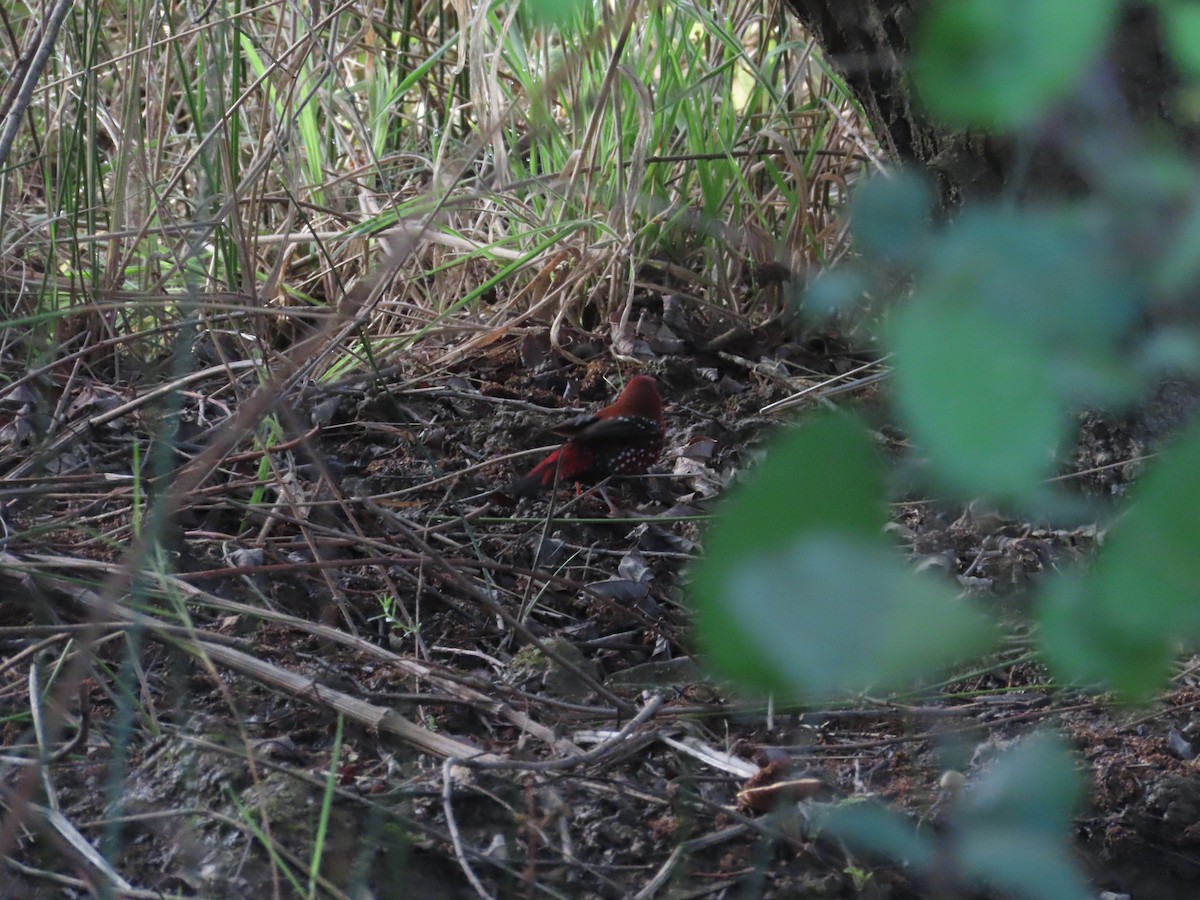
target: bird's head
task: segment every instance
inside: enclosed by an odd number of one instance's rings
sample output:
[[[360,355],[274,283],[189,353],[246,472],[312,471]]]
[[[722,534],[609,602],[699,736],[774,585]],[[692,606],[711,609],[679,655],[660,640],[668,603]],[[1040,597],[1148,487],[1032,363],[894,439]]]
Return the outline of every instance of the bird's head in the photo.
[[[662,399],[655,379],[647,375],[637,375],[629,381],[612,407],[614,414],[651,418],[661,422],[663,417]]]

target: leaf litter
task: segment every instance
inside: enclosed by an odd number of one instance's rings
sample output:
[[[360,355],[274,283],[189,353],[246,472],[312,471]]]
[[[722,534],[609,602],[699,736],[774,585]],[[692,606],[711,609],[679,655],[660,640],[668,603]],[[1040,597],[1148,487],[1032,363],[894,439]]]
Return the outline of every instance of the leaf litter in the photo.
[[[3,609],[6,783],[32,797],[29,710],[44,707],[62,721],[45,769],[60,842],[121,831],[112,873],[76,850],[67,866],[36,839],[22,839],[10,853],[9,875],[30,886],[54,872],[71,884],[121,879],[134,891],[233,897],[280,887],[283,871],[308,872],[323,827],[319,887],[334,896],[384,890],[397,879],[429,896],[532,895],[617,897],[740,892],[755,883],[763,895],[922,896],[904,872],[822,840],[806,827],[808,804],[873,795],[937,826],[950,771],[968,784],[990,765],[984,748],[1047,724],[1063,730],[1087,765],[1093,802],[1075,824],[1101,887],[1156,883],[1165,892],[1198,872],[1186,861],[1197,840],[1189,763],[1199,745],[1195,664],[1184,663],[1170,692],[1150,710],[1131,714],[1050,686],[1020,636],[980,670],[908,696],[860,697],[822,710],[789,698],[751,699],[706,678],[691,648],[683,575],[700,548],[712,501],[748,466],[777,420],[758,411],[810,386],[812,403],[874,361],[826,336],[803,345],[784,332],[701,337],[643,319],[627,349],[657,375],[667,401],[668,450],[649,476],[609,484],[626,515],[616,519],[596,496],[564,485],[554,497],[517,505],[495,492],[549,442],[553,423],[606,402],[634,369],[609,363],[583,333],[569,339],[574,365],[534,328],[442,373],[411,367],[304,389],[278,410],[279,434],[238,444],[187,495],[136,579],[125,578],[118,550],[136,540],[160,483],[128,472],[128,444],[155,441],[162,423],[152,398],[82,384],[50,422],[33,421],[34,399],[13,391],[0,429],[5,451]],[[1089,556],[1096,530],[1060,531],[1008,520],[993,511],[909,500],[896,505],[891,528],[919,567],[936,569],[1019,624],[1021,594],[1046,568]],[[192,459],[235,408],[222,400],[217,375],[181,396],[176,456]],[[31,673],[51,674],[76,655],[85,629],[94,663],[75,695],[30,694]],[[1078,466],[1113,459],[1113,428],[1085,421]],[[871,379],[837,400],[876,409],[879,381]],[[1116,494],[1112,464],[1094,489]],[[124,765],[119,795],[109,788],[115,764]],[[1145,449],[1126,440],[1121,460]]]

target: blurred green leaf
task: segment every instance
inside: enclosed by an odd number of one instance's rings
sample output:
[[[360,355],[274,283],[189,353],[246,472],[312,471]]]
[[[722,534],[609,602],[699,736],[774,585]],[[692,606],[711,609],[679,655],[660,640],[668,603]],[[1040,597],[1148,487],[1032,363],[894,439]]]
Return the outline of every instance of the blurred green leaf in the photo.
[[[852,534],[882,541],[882,529],[887,520],[882,465],[864,425],[852,416],[836,413],[821,413],[810,418],[801,426],[787,430],[772,446],[765,459],[722,505],[719,519],[706,536],[706,563],[722,567],[747,553],[762,552],[788,546],[798,534],[834,532]]]
[[[949,124],[1004,130],[1026,125],[1043,113],[1048,105],[1064,96],[1106,44],[1120,4],[1115,0],[939,0],[923,14],[915,42],[913,70],[919,92],[931,111]]]
[[[826,533],[845,534],[884,544],[882,529],[887,518],[882,467],[864,425],[851,417],[824,413],[784,435],[744,485],[732,492],[705,538],[706,552],[692,572],[692,589],[696,602],[698,632],[712,663],[726,673],[734,674],[746,685],[769,691],[780,686],[776,666],[743,649],[752,645],[742,614],[726,593],[731,573],[741,569],[747,557],[783,551],[803,536]]]
[[[1155,380],[1164,375],[1177,375],[1182,372],[1193,377],[1200,375],[1200,336],[1188,328],[1167,326],[1150,333],[1139,348],[1137,358],[1139,369]]]
[[[1119,216],[1127,237],[1147,228],[1156,239],[1164,235],[1164,224],[1173,223],[1185,202],[1194,197],[1197,189],[1197,174],[1193,162],[1177,147],[1167,144],[1147,142],[1134,144],[1129,150],[1137,154],[1136,163],[1129,161],[1122,165],[1104,164],[1097,173],[1097,195],[1109,212]],[[1106,155],[1111,144],[1102,143],[1104,139],[1111,141],[1111,132],[1104,132],[1104,138],[1094,137],[1081,148],[1081,153]],[[1152,268],[1158,265],[1139,258],[1144,247],[1133,248],[1126,244],[1121,247],[1127,260]]]
[[[921,450],[929,456],[937,477],[959,492],[1013,498],[1025,496],[1052,470],[1052,452],[1062,436],[1066,418],[1051,377],[1045,356],[1028,336],[974,309],[950,308],[920,298],[897,314],[891,326],[891,345],[896,355],[896,395],[899,408]]]
[[[935,853],[932,839],[918,832],[911,819],[899,812],[870,801],[849,800],[829,807],[820,812],[814,823],[821,833],[836,837],[858,850],[878,854],[903,865],[920,876],[927,876],[935,865]]]
[[[1114,345],[1137,320],[1139,309],[1134,298],[1134,285],[1106,236],[1102,218],[1086,208],[1054,210],[1017,210],[1006,207],[984,207],[965,213],[938,243],[922,279],[921,293],[941,303],[973,306],[1016,329],[1053,352],[1054,356],[1085,360],[1096,354],[1107,360]]]
[[[1200,432],[1195,427],[1160,456],[1133,490],[1133,505],[1112,531],[1087,581],[1099,613],[1106,622],[1120,623],[1128,637],[1138,640],[1193,640],[1200,636],[1200,604],[1197,600],[1200,572]]]
[[[1111,531],[1094,567],[1080,578],[1058,579],[1044,597],[1040,612],[1045,650],[1052,665],[1068,678],[1102,684],[1130,700],[1144,700],[1164,685],[1171,658],[1187,643],[1200,640],[1200,605],[1196,601],[1196,587],[1200,582],[1200,479],[1200,428],[1193,428],[1161,455],[1134,490],[1132,507]]]
[[[855,849],[885,855],[921,877],[953,875],[958,883],[942,884],[947,896],[958,896],[985,884],[1014,896],[1039,900],[1084,900],[1092,895],[1069,858],[1067,842],[1072,814],[1081,797],[1082,781],[1064,744],[1050,734],[1034,734],[1005,753],[961,795],[946,824],[951,840],[921,833],[907,817],[869,802],[843,802],[820,813],[814,823],[821,833],[834,835]]]
[[[955,819],[960,866],[973,882],[981,882],[1023,897],[1070,900],[1092,896],[1066,853],[1070,822],[1082,795],[1082,780],[1064,743],[1052,734],[1040,733],[1027,738],[999,758],[988,771],[963,793]]]
[[[875,176],[855,191],[851,203],[851,216],[855,243],[862,252],[887,262],[911,264],[917,262],[930,235],[932,224],[931,216],[935,201],[932,185],[924,174],[910,170],[902,170],[888,177]]]
[[[1200,78],[1200,6],[1193,2],[1180,2],[1160,3],[1166,35],[1166,44],[1176,63],[1185,74],[1193,78]]]
[[[584,5],[584,0],[523,0],[524,7],[533,22],[537,25],[555,27],[561,27],[569,22]]]
[[[721,665],[734,678],[743,679],[742,656],[754,658],[754,676],[768,668],[773,688],[830,698],[861,690],[896,688],[986,650],[992,639],[990,623],[977,609],[957,599],[943,582],[913,573],[899,555],[877,541],[832,533],[798,537],[786,548],[748,555],[723,572],[722,598],[740,636],[732,642],[730,633],[709,636],[732,643],[738,650]]]
[[[1171,658],[1200,636],[1200,605],[1196,601],[1196,587],[1200,582],[1200,485],[1195,477],[1200,463],[1200,430],[1194,429],[1158,458],[1135,489],[1130,510],[1112,530],[1097,562],[1084,579],[1087,615],[1109,640],[1107,649],[1123,651],[1120,656],[1105,658],[1108,684],[1129,700],[1143,700],[1165,685]]]
[[[863,272],[846,263],[835,269],[823,271],[816,276],[803,292],[802,301],[804,312],[817,317],[828,316],[851,309],[862,299],[868,288],[869,280]]]
[[[1003,890],[1005,894],[1030,900],[1092,900],[1095,896],[1072,863],[1065,839],[1049,842],[1043,834],[1012,828],[992,828],[981,825],[964,831],[958,845],[961,869],[968,874],[972,882]]]
[[[1047,212],[986,207],[965,214],[931,248],[920,274],[917,298],[894,316],[891,338],[897,361],[898,402],[923,450],[947,485],[964,493],[1028,500],[1039,491],[1038,482],[1052,473],[1053,453],[1065,433],[1067,411],[1084,402],[1101,407],[1118,407],[1132,401],[1141,382],[1133,358],[1117,352],[1121,340],[1140,315],[1134,278],[1128,276],[1111,247],[1101,218],[1084,208]]]
[[[1113,689],[1130,702],[1145,701],[1165,683],[1173,653],[1167,640],[1136,641],[1132,639],[1116,624],[1102,621],[1085,598],[1082,578],[1064,576],[1052,582],[1040,597],[1038,611],[1042,648],[1048,663],[1060,679],[1095,689]]]
[[[1195,189],[1186,192],[1190,195],[1181,223],[1167,235],[1166,245],[1159,262],[1151,273],[1156,288],[1167,296],[1184,290],[1200,276],[1200,196]]]
[[[961,798],[959,810],[960,822],[973,826],[985,823],[990,827],[1002,826],[1044,832],[1051,836],[1064,834],[1070,823],[1075,809],[1081,798],[1082,786],[1075,764],[1062,741],[1052,734],[1040,733],[1028,737],[999,757],[987,772]]]

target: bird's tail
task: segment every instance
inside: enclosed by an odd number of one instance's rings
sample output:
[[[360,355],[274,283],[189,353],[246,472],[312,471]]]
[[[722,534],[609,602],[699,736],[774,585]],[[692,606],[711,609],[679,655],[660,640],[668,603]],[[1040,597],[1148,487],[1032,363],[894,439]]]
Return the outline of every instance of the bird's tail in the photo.
[[[558,467],[561,450],[556,450],[549,455],[536,466],[527,474],[516,479],[510,484],[508,493],[517,498],[535,496],[553,485],[556,471]]]

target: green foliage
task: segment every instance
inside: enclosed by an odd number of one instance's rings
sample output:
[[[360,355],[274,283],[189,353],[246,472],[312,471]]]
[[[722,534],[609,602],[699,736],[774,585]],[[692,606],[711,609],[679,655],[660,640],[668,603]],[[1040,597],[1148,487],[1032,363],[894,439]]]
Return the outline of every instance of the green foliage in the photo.
[[[932,186],[924,176],[912,171],[902,170],[893,175],[872,179],[861,186],[853,196],[850,209],[855,226],[855,241],[861,252],[879,260],[902,265],[912,265],[922,258],[932,231],[932,214],[935,203]]]
[[[1200,428],[1194,428],[1159,458],[1134,490],[1134,501],[1125,516],[1115,525],[1095,566],[1082,576],[1054,585],[1042,607],[1042,627],[1047,657],[1065,676],[1086,682],[1100,682],[1130,700],[1146,700],[1161,686],[1171,660],[1184,646],[1200,642],[1200,606],[1196,601],[1196,585],[1200,583],[1200,554],[1196,553],[1200,529]]]
[[[581,12],[585,4],[585,0],[524,0],[524,8],[534,23],[544,26],[559,27],[564,25]]]
[[[865,428],[850,418],[826,415],[791,434],[776,447],[751,483],[731,500],[723,516],[708,536],[706,557],[696,572],[698,616],[711,661],[730,676],[764,690],[793,691],[797,686],[818,697],[883,685],[897,686],[936,667],[984,650],[989,645],[989,625],[975,609],[956,601],[946,586],[929,579],[914,579],[883,538],[882,465],[873,452]]]
[[[913,434],[929,452],[934,471],[950,486],[969,493],[974,489],[1011,497],[1037,485],[1040,478],[1049,473],[1052,451],[1065,425],[1043,357],[1025,342],[1019,329],[1007,322],[994,321],[974,308],[945,308],[930,301],[916,303],[899,315],[890,335],[897,354],[897,403]]]
[[[1050,103],[1063,99],[1108,40],[1120,3],[1115,0],[939,0],[924,16],[917,39],[913,67],[917,85],[930,110],[951,125],[1005,129],[1032,123]]]
[[[1074,416],[1083,408],[1125,409],[1171,364],[1200,360],[1200,338],[1187,326],[1147,327],[1146,311],[1192,288],[1200,233],[1200,180],[1168,146],[1147,151],[1136,139],[1107,145],[1126,153],[1097,170],[1092,194],[1050,206],[1018,208],[1008,203],[978,204],[947,225],[930,224],[931,192],[921,177],[907,173],[866,183],[851,203],[860,262],[816,280],[811,296],[822,310],[843,307],[853,289],[892,283],[898,267],[910,275],[913,294],[892,311],[880,332],[895,361],[894,404],[932,483],[951,494],[1009,504],[1022,512],[1079,510],[1078,504],[1053,507],[1047,480],[1059,464]],[[928,617],[927,602],[958,610],[897,569],[879,547],[882,476],[856,424],[820,417],[783,442],[749,484],[731,499],[710,537],[708,556],[696,571],[701,633],[719,667],[759,688],[850,691],[924,674],[903,664],[904,616]],[[1049,579],[1039,608],[1049,663],[1072,680],[1102,685],[1130,699],[1143,699],[1161,686],[1173,654],[1200,635],[1191,588],[1200,580],[1195,544],[1200,535],[1200,504],[1191,489],[1200,460],[1200,437],[1193,434],[1163,456],[1135,492],[1135,501],[1089,572]],[[1031,17],[1058,34],[1032,36],[1029,23],[1002,22],[998,32],[1012,45],[988,63],[1000,71],[1036,69],[1051,46],[1071,61],[1071,77],[1056,75],[1055,88],[1023,100],[1030,116],[1068,98],[1068,89],[1111,24],[1113,4],[1090,6],[1081,27],[1063,28],[1063,6],[1051,2]],[[980,25],[1021,18],[980,0],[934,6],[921,32],[926,61],[978,39],[989,55],[1000,53]],[[893,640],[848,664],[825,651],[846,639],[837,616],[885,621]],[[970,73],[954,83],[972,109],[995,109],[995,89],[974,84]],[[728,633],[759,650],[751,662],[738,661],[720,645]],[[817,637],[803,662],[782,660],[785,645]],[[985,643],[962,639],[974,626],[946,621],[959,650]],[[917,71],[925,89],[945,75],[926,65]],[[945,664],[951,654],[921,653],[927,671]],[[1098,138],[1084,130],[1077,137],[1084,150]],[[1185,14],[1176,41],[1190,35]]]
[[[985,207],[964,213],[955,226],[925,240],[924,253],[907,252],[918,265],[916,297],[896,313],[888,336],[897,356],[897,402],[913,434],[930,453],[935,470],[948,486],[968,495],[979,493],[1005,499],[1030,499],[1043,493],[1040,482],[1052,472],[1053,452],[1065,436],[1069,410],[1081,400],[1106,407],[1130,401],[1140,381],[1138,370],[1117,349],[1137,317],[1133,279],[1124,272],[1100,218],[1090,209],[1068,207],[1053,211]],[[911,244],[912,228],[901,227],[898,233]]]
[[[1182,71],[1192,78],[1200,78],[1200,6],[1186,0],[1175,0],[1160,4],[1167,24],[1166,33],[1168,47],[1175,61]]]
[[[849,419],[826,417],[812,422],[807,430],[795,432],[779,444],[756,473],[756,477],[728,501],[721,518],[707,534],[705,556],[694,572],[699,631],[713,665],[748,684],[767,691],[777,686],[780,674],[772,663],[742,649],[749,630],[761,630],[746,620],[750,608],[736,604],[728,592],[746,593],[730,580],[743,569],[743,563],[761,554],[783,554],[790,542],[824,532],[867,541],[879,531],[885,519],[881,468],[862,430]],[[760,624],[770,615],[767,609],[753,614]],[[761,598],[764,608],[770,600],[765,595],[751,599],[751,607]],[[822,477],[797,477],[798,473],[822,473]],[[753,647],[759,636],[750,637]]]
[[[1081,118],[1060,150],[1083,175],[1071,198],[1022,207],[1007,201],[969,205],[948,224],[931,223],[932,192],[922,177],[902,172],[861,185],[850,204],[858,259],[814,280],[804,301],[809,312],[845,311],[864,292],[876,301],[905,284],[904,298],[891,297],[878,334],[894,366],[893,407],[913,446],[910,461],[940,496],[985,500],[1029,517],[1048,512],[1081,525],[1096,521],[1099,511],[1050,488],[1082,409],[1130,410],[1164,374],[1200,373],[1200,335],[1191,317],[1158,313],[1193,303],[1200,267],[1200,176],[1181,152],[1134,129]],[[882,475],[861,425],[821,414],[790,433],[727,504],[712,529],[709,552],[694,574],[701,643],[718,669],[749,687],[821,697],[911,684],[992,643],[992,632],[973,607],[904,567],[881,537]],[[1052,572],[1038,585],[1034,605],[1041,656],[1064,681],[1142,702],[1164,687],[1177,654],[1200,643],[1200,480],[1200,428],[1194,428],[1150,464],[1089,566]],[[953,127],[990,128],[1027,141],[1044,119],[1095,108],[1087,75],[1109,40],[1121,6],[1117,2],[942,0],[928,7],[916,41],[913,78],[930,111]],[[1072,762],[1057,739],[1032,736],[975,780],[946,821],[950,841],[919,832],[904,816],[871,804],[851,801],[830,811],[821,826],[861,848],[901,861],[925,876],[962,875],[954,890],[997,889],[1022,897],[1083,897],[1089,895],[1064,851],[1064,838],[1080,788]],[[1200,85],[1200,23],[1194,4],[1163,1],[1169,48],[1195,93]]]
[[[905,815],[870,802],[850,801],[824,810],[818,821],[819,828],[859,850],[897,860],[920,879],[939,881],[948,896],[984,887],[1002,890],[1017,896],[1050,900],[1080,900],[1092,896],[1068,860],[1064,836],[1081,795],[1081,780],[1064,745],[1057,738],[1042,734],[1029,737],[1002,755],[960,798],[946,817],[944,833],[936,835],[916,828]]]
[[[799,686],[814,697],[835,697],[847,690],[902,688],[913,678],[985,650],[990,645],[988,620],[966,603],[957,601],[949,587],[931,578],[913,577],[899,557],[876,541],[827,533],[799,538],[786,550],[747,556],[723,575],[730,628],[741,628],[741,650],[751,650],[755,668],[770,666],[778,690],[794,690]]]

